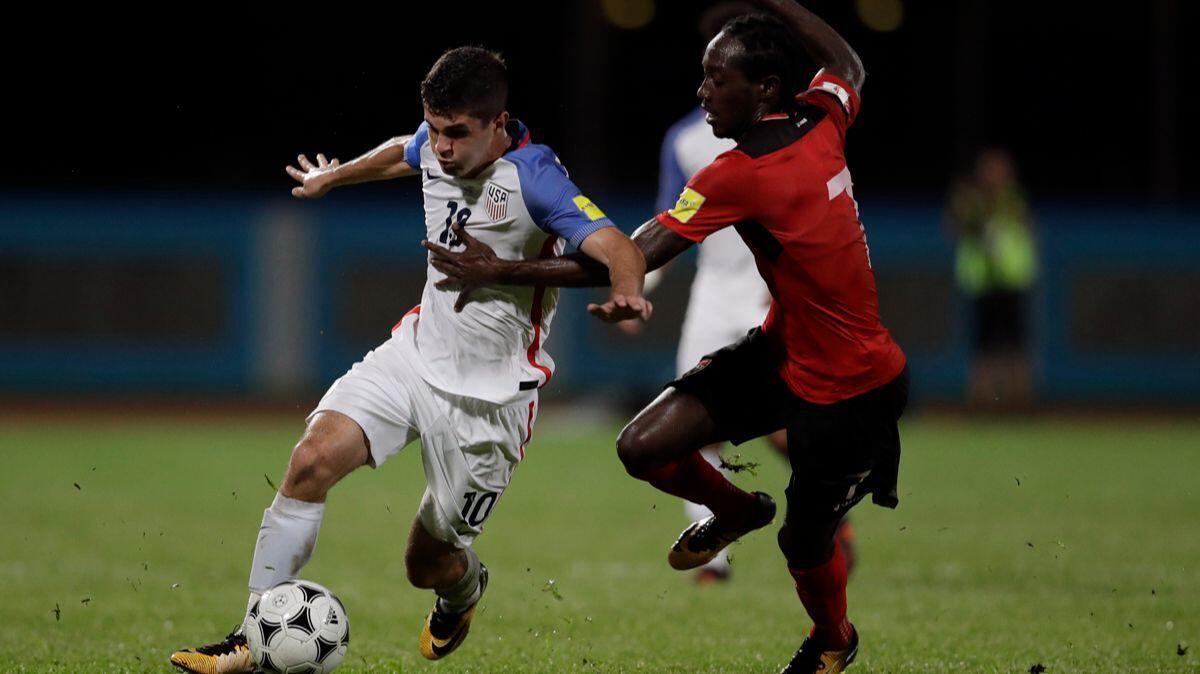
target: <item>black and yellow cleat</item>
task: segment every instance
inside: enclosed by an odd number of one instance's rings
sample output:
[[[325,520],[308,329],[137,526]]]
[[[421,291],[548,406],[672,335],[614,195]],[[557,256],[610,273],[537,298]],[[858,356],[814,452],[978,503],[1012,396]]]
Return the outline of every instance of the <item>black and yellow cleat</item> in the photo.
[[[821,650],[820,646],[814,643],[811,637],[806,639],[787,666],[779,674],[837,674],[847,669],[854,660],[857,654],[859,643],[858,631],[853,628],[851,639],[847,648],[840,650]]]
[[[438,660],[452,653],[465,639],[469,631],[476,607],[488,585],[488,569],[481,564],[479,583],[479,599],[466,610],[456,613],[452,613],[442,610],[440,600],[436,601],[434,607],[427,617],[419,638],[419,650],[424,657],[430,660]]]
[[[217,643],[192,649],[183,649],[170,655],[170,662],[180,670],[197,674],[248,674],[254,671],[255,667],[248,647],[246,638],[239,627],[222,641]]]
[[[762,492],[753,492],[757,499],[753,511],[744,524],[733,527],[725,527],[715,515],[693,523],[684,530],[670,549],[668,559],[670,566],[677,570],[686,570],[703,566],[713,559],[725,548],[746,534],[768,525],[773,521],[776,511],[775,502],[770,496]]]

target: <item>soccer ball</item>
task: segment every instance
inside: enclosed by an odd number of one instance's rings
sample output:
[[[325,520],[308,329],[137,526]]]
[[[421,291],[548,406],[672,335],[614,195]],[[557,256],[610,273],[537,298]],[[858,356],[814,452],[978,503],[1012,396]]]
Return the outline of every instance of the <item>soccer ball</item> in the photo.
[[[263,672],[274,674],[322,674],[333,671],[345,657],[350,637],[348,618],[342,602],[326,588],[310,581],[292,580],[278,584],[264,593],[248,612],[243,627],[254,663]]]

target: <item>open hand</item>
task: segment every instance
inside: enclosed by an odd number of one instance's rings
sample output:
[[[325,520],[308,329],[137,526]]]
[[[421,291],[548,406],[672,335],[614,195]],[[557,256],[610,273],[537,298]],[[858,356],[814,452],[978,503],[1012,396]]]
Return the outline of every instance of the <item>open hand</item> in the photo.
[[[452,227],[452,234],[465,249],[458,252],[425,240],[420,243],[432,254],[430,260],[435,269],[445,274],[447,278],[437,282],[434,287],[444,290],[459,286],[460,292],[455,304],[455,311],[461,311],[469,299],[470,294],[476,289],[495,282],[497,273],[503,263],[491,248],[468,234],[465,228],[455,223]]]
[[[639,294],[622,294],[614,291],[607,302],[600,304],[591,303],[587,307],[587,311],[592,315],[607,323],[616,323],[635,318],[644,321],[649,319],[653,310],[652,303]]]
[[[288,174],[300,184],[292,189],[292,195],[299,198],[317,198],[324,195],[332,188],[331,174],[341,165],[336,158],[329,162],[323,154],[317,153],[317,164],[313,165],[304,154],[298,155],[297,160],[298,168],[289,165],[285,169]]]

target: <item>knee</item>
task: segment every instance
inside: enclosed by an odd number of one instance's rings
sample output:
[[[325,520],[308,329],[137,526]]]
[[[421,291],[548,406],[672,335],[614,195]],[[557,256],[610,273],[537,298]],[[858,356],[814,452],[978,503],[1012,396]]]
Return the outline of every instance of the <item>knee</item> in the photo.
[[[829,560],[833,553],[834,538],[831,531],[826,535],[823,527],[805,526],[798,526],[793,523],[785,522],[784,526],[779,530],[777,538],[779,547],[787,561],[789,568],[796,569],[807,569],[819,566]]]
[[[617,454],[628,474],[639,479],[647,480],[652,467],[651,462],[647,460],[647,453],[648,439],[645,433],[635,421],[626,426],[619,434],[617,440]]]
[[[284,485],[286,495],[304,500],[323,500],[329,490],[336,481],[336,473],[329,459],[330,454],[325,450],[320,441],[306,436],[293,448]]]

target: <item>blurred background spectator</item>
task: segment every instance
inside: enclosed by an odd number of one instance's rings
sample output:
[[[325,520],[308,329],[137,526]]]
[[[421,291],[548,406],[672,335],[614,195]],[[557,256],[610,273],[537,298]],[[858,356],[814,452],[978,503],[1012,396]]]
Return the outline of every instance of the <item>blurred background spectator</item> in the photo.
[[[955,183],[949,197],[947,220],[951,234],[955,237],[955,277],[959,288],[970,300],[972,359],[968,385],[968,401],[973,405],[1025,410],[1031,401],[1032,383],[1029,353],[1029,297],[1037,277],[1036,245],[1028,202],[1018,182],[1013,158],[1001,149],[990,149],[980,153],[972,173]]]

